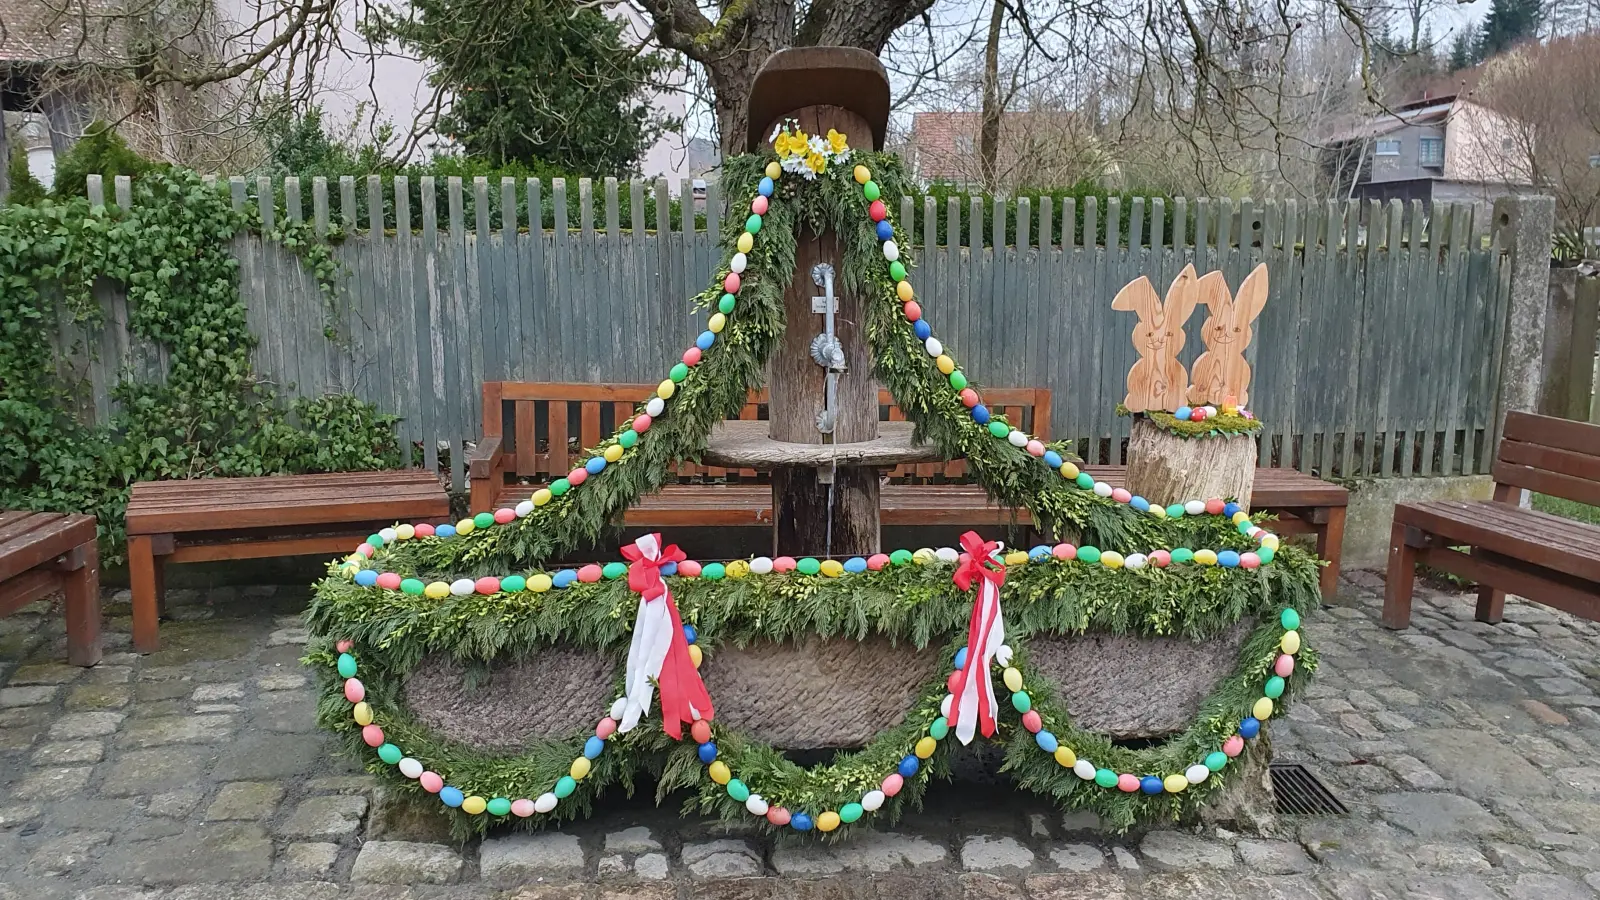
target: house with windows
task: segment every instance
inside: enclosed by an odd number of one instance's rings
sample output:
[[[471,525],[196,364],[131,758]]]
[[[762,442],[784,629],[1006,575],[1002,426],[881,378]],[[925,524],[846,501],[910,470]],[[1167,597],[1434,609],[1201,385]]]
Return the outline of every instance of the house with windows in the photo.
[[[1323,138],[1321,168],[1332,196],[1342,198],[1436,202],[1483,202],[1530,187],[1531,130],[1510,116],[1458,94],[1424,99],[1396,107],[1339,130]]]

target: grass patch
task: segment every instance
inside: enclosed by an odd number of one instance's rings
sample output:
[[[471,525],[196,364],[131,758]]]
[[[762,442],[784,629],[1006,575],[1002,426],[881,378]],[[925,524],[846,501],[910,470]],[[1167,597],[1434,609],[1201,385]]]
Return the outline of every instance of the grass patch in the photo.
[[[1558,516],[1600,526],[1600,507],[1593,506],[1565,499],[1535,493],[1532,498],[1532,505],[1535,509]]]

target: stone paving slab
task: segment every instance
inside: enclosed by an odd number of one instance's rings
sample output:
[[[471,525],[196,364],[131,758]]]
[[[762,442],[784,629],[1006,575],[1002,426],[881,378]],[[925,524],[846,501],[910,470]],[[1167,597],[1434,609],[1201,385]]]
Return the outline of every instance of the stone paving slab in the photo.
[[[1351,808],[1349,817],[1269,818],[1258,835],[1191,827],[1117,836],[1100,831],[1093,815],[1062,814],[1041,798],[978,784],[940,785],[899,825],[836,844],[756,832],[676,815],[676,800],[656,809],[650,796],[603,798],[595,818],[554,832],[500,834],[458,846],[433,811],[397,801],[315,729],[312,682],[297,664],[305,634],[297,614],[305,588],[180,594],[177,621],[163,625],[163,652],[144,658],[128,652],[125,591],[107,599],[108,653],[94,670],[65,666],[60,612],[43,600],[0,624],[0,900],[481,900],[745,900],[749,898],[951,898],[955,900],[1250,900],[1600,899],[1600,626],[1512,598],[1498,627],[1472,621],[1473,598],[1418,586],[1414,628],[1397,634],[1378,625],[1382,577],[1349,572],[1337,603],[1307,617],[1306,632],[1323,656],[1308,699],[1270,727],[1278,760],[1303,762]]]

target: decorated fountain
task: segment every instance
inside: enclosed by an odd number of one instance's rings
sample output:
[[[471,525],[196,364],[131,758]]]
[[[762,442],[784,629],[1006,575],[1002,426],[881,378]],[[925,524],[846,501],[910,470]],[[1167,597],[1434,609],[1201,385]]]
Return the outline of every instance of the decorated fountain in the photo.
[[[730,218],[717,276],[694,301],[707,312],[706,329],[626,424],[585,454],[586,461],[512,509],[484,510],[456,523],[398,523],[369,537],[318,583],[308,617],[316,639],[308,658],[326,683],[318,715],[379,778],[444,813],[462,835],[503,825],[537,827],[580,817],[648,775],[662,797],[684,791],[687,809],[790,831],[840,833],[900,814],[977,745],[993,745],[1018,789],[1040,791],[1117,829],[1260,802],[1266,727],[1316,668],[1299,630],[1301,614],[1318,602],[1316,559],[1279,539],[1248,508],[1257,422],[1247,409],[1249,325],[1268,296],[1265,269],[1250,274],[1234,297],[1221,273],[1181,272],[1163,297],[1142,277],[1117,294],[1112,307],[1137,314],[1125,412],[1135,416],[1126,486],[1096,480],[1065,446],[1028,435],[985,405],[981,390],[931,330],[891,214],[907,185],[899,159],[880,151],[890,97],[882,66],[864,51],[816,47],[774,54],[750,96],[751,153],[726,160],[722,181],[745,213]],[[664,535],[644,535],[614,559],[567,567],[546,561],[590,552],[623,508],[664,484],[675,460],[770,470],[775,516],[772,556],[692,561]],[[966,534],[957,548],[881,548],[879,470],[902,462],[959,458],[997,501],[1026,510],[1048,541],[1022,550]],[[1197,305],[1209,308],[1193,378],[1181,360],[1186,320]],[[729,422],[762,382],[772,398],[769,422]],[[878,423],[877,387],[889,389],[909,423]],[[785,752],[835,750],[828,762],[803,767]]]

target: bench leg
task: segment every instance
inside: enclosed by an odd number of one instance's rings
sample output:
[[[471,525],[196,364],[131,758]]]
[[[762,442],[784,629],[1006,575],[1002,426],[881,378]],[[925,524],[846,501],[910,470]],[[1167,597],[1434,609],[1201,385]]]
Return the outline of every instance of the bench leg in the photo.
[[[1505,598],[1505,592],[1497,589],[1487,584],[1481,584],[1478,591],[1478,600],[1475,617],[1477,621],[1492,624],[1498,624],[1502,621]]]
[[[1317,555],[1328,563],[1323,567],[1320,577],[1321,592],[1325,603],[1331,602],[1336,596],[1340,571],[1340,561],[1346,515],[1346,507],[1334,507],[1328,510],[1327,522],[1317,530]]]
[[[1390,629],[1405,629],[1410,624],[1416,562],[1416,550],[1406,542],[1406,527],[1396,521],[1392,526],[1382,623]]]
[[[101,625],[101,609],[99,591],[98,553],[95,543],[88,543],[84,551],[84,563],[79,568],[63,573],[69,664],[87,667],[97,665],[102,656]]]
[[[154,556],[151,535],[135,535],[129,537],[128,547],[133,613],[133,643],[137,653],[155,653],[159,648],[158,628],[161,576],[159,572],[161,562]]]

